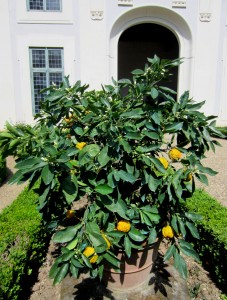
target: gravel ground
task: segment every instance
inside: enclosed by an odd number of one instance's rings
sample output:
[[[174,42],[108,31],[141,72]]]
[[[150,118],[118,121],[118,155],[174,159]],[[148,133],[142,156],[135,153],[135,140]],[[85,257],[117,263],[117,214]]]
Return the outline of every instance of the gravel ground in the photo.
[[[26,183],[19,185],[16,184],[12,185],[8,184],[7,182],[9,179],[16,171],[14,167],[15,165],[15,160],[11,156],[7,158],[7,177],[6,179],[0,187],[0,211],[4,208],[11,204],[17,197],[24,188],[26,185]]]

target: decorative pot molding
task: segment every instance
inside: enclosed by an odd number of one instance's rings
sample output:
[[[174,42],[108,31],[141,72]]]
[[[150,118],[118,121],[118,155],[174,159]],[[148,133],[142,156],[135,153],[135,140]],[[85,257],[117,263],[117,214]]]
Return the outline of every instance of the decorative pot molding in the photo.
[[[211,20],[211,13],[200,13],[200,21],[203,22],[210,22]]]
[[[133,6],[133,0],[118,0],[118,5],[125,6]]]
[[[172,3],[172,7],[177,8],[186,8],[186,1],[177,1],[173,0]]]
[[[91,19],[94,20],[102,20],[103,18],[103,16],[104,12],[102,11],[90,11],[91,15]]]

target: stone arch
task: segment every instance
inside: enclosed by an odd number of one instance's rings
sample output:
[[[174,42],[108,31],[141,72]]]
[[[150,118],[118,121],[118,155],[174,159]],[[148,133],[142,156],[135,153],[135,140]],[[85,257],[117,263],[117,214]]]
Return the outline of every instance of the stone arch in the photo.
[[[179,44],[179,57],[184,57],[184,63],[180,65],[178,77],[178,94],[182,93],[186,90],[190,90],[192,81],[191,79],[192,59],[192,36],[190,28],[187,22],[183,18],[182,16],[172,10],[168,9],[164,7],[156,6],[145,6],[143,7],[133,8],[120,16],[115,22],[112,27],[110,31],[109,38],[109,78],[117,78],[118,70],[118,42],[121,35],[125,30],[135,25],[143,23],[152,23],[160,25],[165,27],[174,33],[177,39]]]

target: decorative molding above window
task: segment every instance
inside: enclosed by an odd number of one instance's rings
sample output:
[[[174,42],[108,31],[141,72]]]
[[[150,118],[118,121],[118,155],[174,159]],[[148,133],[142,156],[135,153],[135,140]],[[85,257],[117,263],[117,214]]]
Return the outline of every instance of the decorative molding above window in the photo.
[[[186,8],[186,1],[177,1],[173,0],[172,3],[172,7],[175,8]]]
[[[89,12],[91,13],[91,19],[94,20],[102,20],[103,18],[104,12],[102,11],[93,11]]]
[[[211,15],[213,14],[209,13],[200,13],[200,21],[203,22],[210,22],[211,20]]]
[[[125,6],[133,6],[133,0],[118,0],[118,5]]]

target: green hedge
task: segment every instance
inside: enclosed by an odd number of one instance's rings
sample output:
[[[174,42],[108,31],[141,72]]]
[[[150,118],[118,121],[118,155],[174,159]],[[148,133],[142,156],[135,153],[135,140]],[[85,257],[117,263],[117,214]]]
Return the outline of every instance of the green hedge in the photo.
[[[6,176],[6,169],[7,171],[6,164],[6,159],[3,158],[0,152],[0,184],[5,180]]]
[[[20,293],[24,287],[23,282],[27,285],[30,277],[32,277],[32,269],[40,263],[45,254],[48,238],[43,227],[41,218],[36,208],[36,203],[37,196],[33,191],[29,191],[26,187],[23,192],[18,197],[10,206],[4,209],[0,216],[0,299],[20,299]],[[26,288],[28,291],[28,286]]]
[[[221,288],[223,292],[227,293],[227,275],[226,277],[227,264],[227,208],[218,203],[217,200],[212,197],[208,194],[201,190],[197,190],[191,198],[187,199],[186,204],[188,210],[193,211],[202,215],[203,219],[198,223],[198,227],[200,234],[201,239],[197,241],[193,240],[195,247],[199,254],[204,267],[209,271],[212,278],[215,283]]]

